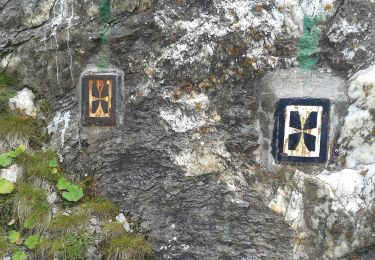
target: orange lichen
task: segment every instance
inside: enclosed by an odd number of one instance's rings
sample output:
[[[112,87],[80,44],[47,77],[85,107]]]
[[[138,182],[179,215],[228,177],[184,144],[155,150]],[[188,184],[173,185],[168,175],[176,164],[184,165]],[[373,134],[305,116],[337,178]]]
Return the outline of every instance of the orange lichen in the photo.
[[[370,91],[372,88],[372,86],[365,86],[367,85],[363,86],[363,91],[365,95],[365,97],[368,97],[370,95]]]
[[[239,54],[243,49],[243,47],[241,46],[233,46],[227,49],[227,50],[230,56],[235,56]]]
[[[154,68],[149,67],[145,69],[145,73],[151,78],[155,77],[156,73],[156,69]]]
[[[201,112],[203,108],[202,104],[200,103],[196,103],[195,102],[194,107],[197,112]]]
[[[174,100],[176,101],[180,99],[182,94],[182,93],[180,89],[177,89],[173,91],[171,95]]]
[[[261,5],[257,5],[255,8],[256,11],[258,12],[262,12],[264,8],[262,4]]]
[[[324,5],[324,9],[327,13],[328,12],[332,11],[333,7],[333,5],[331,4],[326,4]]]
[[[244,60],[244,65],[250,68],[253,68],[256,63],[255,59],[248,57],[247,56]]]

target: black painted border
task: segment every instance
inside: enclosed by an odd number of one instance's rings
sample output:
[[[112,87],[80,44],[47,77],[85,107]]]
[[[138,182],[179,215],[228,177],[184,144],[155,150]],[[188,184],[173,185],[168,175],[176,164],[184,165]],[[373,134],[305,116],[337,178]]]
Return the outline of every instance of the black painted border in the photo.
[[[323,163],[327,161],[327,157],[329,129],[330,100],[326,99],[297,98],[296,98],[284,98],[280,99],[277,105],[277,118],[278,122],[277,125],[278,129],[276,143],[277,141],[277,145],[276,162],[294,162],[317,163]],[[321,137],[320,148],[320,157],[309,157],[289,156],[283,155],[283,148],[285,117],[285,108],[289,105],[319,106],[323,106],[322,121]]]
[[[82,88],[81,97],[81,102],[82,124],[84,127],[93,126],[116,126],[116,108],[117,110],[116,104],[117,82],[117,75],[99,74],[89,74],[82,77],[82,83],[81,90]],[[112,105],[111,103],[112,112],[111,116],[107,118],[95,118],[89,117],[89,96],[84,94],[88,92],[89,87],[88,83],[90,79],[97,80],[104,80],[108,79],[112,80]]]

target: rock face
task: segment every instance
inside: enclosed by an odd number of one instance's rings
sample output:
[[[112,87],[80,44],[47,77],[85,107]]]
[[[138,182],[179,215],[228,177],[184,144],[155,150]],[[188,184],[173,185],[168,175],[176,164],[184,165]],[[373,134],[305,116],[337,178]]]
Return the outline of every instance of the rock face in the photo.
[[[373,211],[375,166],[374,137],[374,56],[374,22],[371,15],[375,10],[374,1],[326,1],[180,0],[111,0],[108,43],[104,44],[100,35],[103,25],[98,1],[46,0],[0,0],[0,65],[2,70],[15,76],[24,85],[46,96],[53,106],[55,114],[47,130],[52,134],[51,146],[59,151],[63,163],[72,174],[93,175],[104,193],[116,201],[124,212],[129,212],[153,245],[158,259],[354,259],[372,259],[375,244]],[[332,105],[328,163],[318,165],[296,165],[276,164],[271,153],[275,106],[279,98],[303,96],[329,98]],[[80,100],[78,92],[81,72],[90,64],[98,64],[103,57],[109,65],[125,71],[122,122],[114,127],[81,127]]]

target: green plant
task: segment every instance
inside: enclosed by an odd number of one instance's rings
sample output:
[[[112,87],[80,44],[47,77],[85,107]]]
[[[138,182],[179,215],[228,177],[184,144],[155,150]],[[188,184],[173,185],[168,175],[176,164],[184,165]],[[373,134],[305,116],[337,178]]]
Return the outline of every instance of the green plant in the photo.
[[[38,252],[42,257],[42,259],[46,259],[47,256],[52,258],[57,255],[58,259],[67,260],[84,260],[86,255],[87,250],[90,245],[94,240],[90,235],[84,234],[67,234],[59,238],[55,239],[44,239],[40,241],[40,245],[38,247]]]
[[[38,177],[52,182],[56,182],[62,175],[61,173],[52,174],[51,169],[49,165],[51,160],[54,160],[56,157],[56,153],[50,150],[45,152],[38,152],[30,153],[26,152],[17,157],[16,160],[19,165],[21,165],[24,170],[24,175],[26,179],[30,178],[31,179]]]
[[[125,230],[122,223],[114,222],[110,222],[112,223],[107,223],[103,225],[103,231],[105,238],[107,241],[115,238],[119,238],[125,234]]]
[[[65,237],[65,246],[63,251],[63,255],[65,255],[65,259],[68,260],[84,260],[88,248],[93,241],[92,237],[86,234],[74,235],[76,234],[70,234]]]
[[[69,215],[65,215],[61,214],[55,217],[51,222],[49,228],[50,230],[58,232],[71,232],[75,230],[80,229],[78,228],[88,221],[88,217],[83,213],[81,212]]]
[[[49,162],[49,166],[51,169],[51,173],[53,174],[57,174],[58,172],[58,164],[56,159],[51,160]]]
[[[49,238],[41,238],[38,245],[36,249],[36,253],[39,257],[39,259],[54,259],[55,256],[64,248],[65,242],[64,237],[60,237],[55,239]]]
[[[10,249],[10,245],[7,242],[3,237],[1,233],[3,232],[0,232],[0,259],[1,259],[8,253]]]
[[[15,193],[10,193],[12,194],[1,195],[0,198],[0,230],[1,228],[2,227],[6,227],[11,220],[14,219],[14,201]],[[0,235],[1,237],[1,233],[0,231]]]
[[[25,152],[26,149],[23,144],[20,144],[16,149],[10,152],[6,153],[4,153],[0,154],[0,167],[7,167],[11,165],[13,160],[13,158],[15,158],[24,152]]]
[[[81,205],[81,208],[85,210],[88,214],[95,214],[105,218],[112,218],[119,214],[120,211],[118,207],[112,202],[107,199],[103,198],[94,198],[90,200],[85,202]]]
[[[4,154],[0,154],[0,167],[7,167],[11,165],[12,163],[12,159],[13,158],[9,157],[8,153],[2,153]]]
[[[39,133],[40,133],[40,131],[37,127],[37,123],[35,119],[14,114],[3,114],[1,115],[0,116],[0,134],[7,136],[11,136],[17,138],[24,138],[29,139],[33,134],[34,136]]]
[[[0,73],[0,89],[6,88],[9,87],[14,84],[14,80],[8,75],[7,75],[4,73]]]
[[[18,244],[22,244],[22,240],[20,232],[14,230],[10,230],[12,231],[9,231],[8,235],[8,239],[10,243],[14,244],[14,243]]]
[[[22,182],[17,185],[17,193],[15,198],[17,209],[17,215],[20,221],[26,229],[32,229],[37,228],[40,230],[44,229],[48,222],[51,210],[47,200],[47,194],[45,190],[28,183]]]
[[[60,178],[57,183],[57,187],[59,191],[62,191],[62,197],[68,201],[75,202],[79,201],[83,196],[83,189],[79,186],[71,183],[64,178]]]
[[[27,258],[27,257],[26,253],[20,250],[18,250],[13,254],[12,259],[13,260],[26,260]]]
[[[118,238],[110,239],[108,246],[108,259],[121,259],[138,260],[150,258],[153,254],[153,250],[151,246],[146,242],[142,236],[136,234],[134,235],[124,235]]]
[[[53,114],[53,110],[52,106],[48,102],[44,100],[41,104],[40,108],[44,116],[46,121],[50,121],[52,118]]]
[[[4,114],[9,112],[9,99],[13,97],[16,93],[16,91],[12,86],[14,83],[12,79],[8,76],[3,73],[0,73],[0,114]]]
[[[40,238],[40,236],[38,235],[32,235],[30,236],[25,240],[25,244],[28,248],[32,250],[35,249],[39,242]]]
[[[6,179],[0,179],[0,194],[8,194],[12,192],[13,192],[13,191],[15,187],[13,183]]]

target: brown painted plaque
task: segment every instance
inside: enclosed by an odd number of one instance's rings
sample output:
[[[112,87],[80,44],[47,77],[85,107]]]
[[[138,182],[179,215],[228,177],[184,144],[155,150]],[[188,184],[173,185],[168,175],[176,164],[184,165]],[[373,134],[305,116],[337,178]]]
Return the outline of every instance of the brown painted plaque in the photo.
[[[84,75],[82,79],[82,104],[83,126],[114,126],[116,123],[116,75],[98,74],[91,74],[87,75]]]

